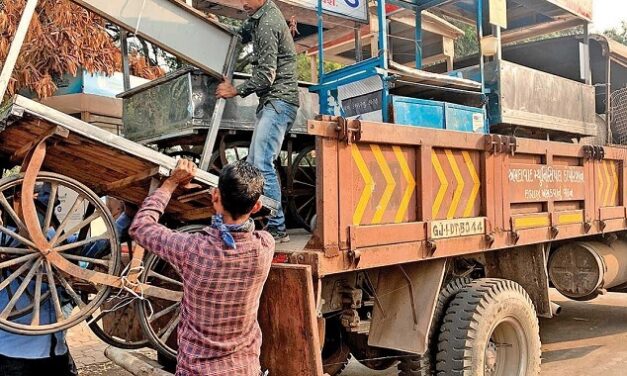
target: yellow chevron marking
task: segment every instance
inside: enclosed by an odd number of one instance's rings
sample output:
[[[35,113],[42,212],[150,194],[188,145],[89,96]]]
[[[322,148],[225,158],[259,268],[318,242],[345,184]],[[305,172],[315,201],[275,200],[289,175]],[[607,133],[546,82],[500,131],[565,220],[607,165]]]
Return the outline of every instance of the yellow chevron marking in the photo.
[[[375,187],[374,181],[356,144],[352,144],[351,152],[352,156],[365,183],[365,186],[362,192],[356,208],[353,215],[353,224],[357,225],[361,224],[366,207],[370,200]]]
[[[602,203],[604,187],[605,183],[602,172],[602,164],[603,162],[601,160],[601,164],[598,165],[598,178],[597,176],[599,186],[598,189],[598,199],[601,201],[600,206],[603,206],[603,201]]]
[[[448,189],[448,182],[445,175],[441,165],[435,152],[436,151],[432,151],[432,155],[431,157],[433,166],[440,182],[440,187],[438,191],[434,202],[432,208],[432,215],[433,219],[435,219],[440,210],[441,205],[445,194]]]
[[[558,217],[558,223],[561,224],[566,224],[583,223],[583,213],[572,213],[568,214],[560,214]]]
[[[459,204],[463,191],[465,184],[463,178],[456,162],[453,154],[451,150],[447,149],[446,148],[445,153],[449,163],[452,169],[457,184],[452,201],[447,214],[447,219],[453,219],[457,211]]]
[[[480,189],[480,179],[478,175],[475,167],[470,156],[469,152],[465,151],[461,151],[463,156],[468,170],[470,174],[473,181],[473,188],[464,211],[463,216],[468,217],[470,216],[475,205],[476,199],[479,193]]]
[[[544,227],[549,226],[550,222],[548,216],[529,216],[531,217],[514,218],[514,227],[517,229],[531,228],[538,227]]]
[[[607,162],[608,161],[604,160],[602,162],[604,174],[605,182],[605,187],[602,202],[604,206],[608,206],[608,199],[611,187],[610,188],[611,182],[607,166]]]
[[[382,222],[383,217],[396,186],[396,183],[379,145],[370,145],[378,165],[384,176],[386,183],[386,187],[382,196],[377,206],[372,222],[374,224]]]
[[[612,204],[617,201],[618,195],[618,188],[619,184],[618,179],[618,171],[617,173],[618,166],[618,162],[614,161],[612,161],[611,163],[610,161],[611,167],[610,171],[613,178],[613,187],[611,199],[612,199]]]
[[[405,191],[397,212],[395,216],[395,222],[398,223],[402,222],[405,217],[407,211],[409,206],[410,201],[414,191],[416,184],[415,180],[408,165],[407,161],[400,147],[396,146],[393,146],[393,150],[407,184]]]

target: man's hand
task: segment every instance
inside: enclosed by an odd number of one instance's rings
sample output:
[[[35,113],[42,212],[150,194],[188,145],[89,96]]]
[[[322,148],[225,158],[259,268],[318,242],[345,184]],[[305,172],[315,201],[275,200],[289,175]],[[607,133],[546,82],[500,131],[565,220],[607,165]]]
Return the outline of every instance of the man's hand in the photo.
[[[176,167],[173,171],[170,177],[163,182],[162,187],[166,189],[172,194],[179,186],[185,186],[189,184],[195,176],[196,172],[196,165],[192,161],[185,159],[179,159]]]
[[[223,98],[225,99],[232,98],[238,95],[237,90],[230,80],[225,76],[223,76],[223,81],[218,87],[216,92],[216,96],[219,98]]]

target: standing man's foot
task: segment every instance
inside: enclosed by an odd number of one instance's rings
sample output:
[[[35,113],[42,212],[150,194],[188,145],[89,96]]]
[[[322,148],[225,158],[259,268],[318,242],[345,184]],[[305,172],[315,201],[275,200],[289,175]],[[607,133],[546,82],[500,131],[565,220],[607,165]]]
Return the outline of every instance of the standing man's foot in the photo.
[[[285,230],[280,230],[276,228],[272,227],[267,227],[266,230],[267,231],[272,235],[275,240],[275,244],[289,242],[290,240],[289,236]]]

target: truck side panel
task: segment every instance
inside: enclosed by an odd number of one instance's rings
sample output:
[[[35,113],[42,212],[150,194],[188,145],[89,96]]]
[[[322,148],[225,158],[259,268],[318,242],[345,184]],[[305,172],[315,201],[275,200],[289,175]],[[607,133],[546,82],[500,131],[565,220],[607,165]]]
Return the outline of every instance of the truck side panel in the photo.
[[[324,238],[316,237],[326,247],[339,247],[341,257],[326,257],[319,259],[318,276],[360,268],[369,268],[439,257],[447,257],[592,235],[626,229],[625,190],[625,149],[525,139],[496,135],[483,135],[377,123],[328,119],[310,122],[309,133],[319,136],[319,166],[324,166],[318,177],[320,186],[318,201],[320,217],[318,228],[324,229]],[[336,239],[326,223],[340,224]]]

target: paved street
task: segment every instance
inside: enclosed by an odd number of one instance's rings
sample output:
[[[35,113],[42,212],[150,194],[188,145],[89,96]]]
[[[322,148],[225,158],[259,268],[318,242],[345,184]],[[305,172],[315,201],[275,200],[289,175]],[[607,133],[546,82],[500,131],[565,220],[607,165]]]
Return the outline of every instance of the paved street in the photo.
[[[543,344],[543,355],[542,376],[593,376],[597,375],[610,376],[624,376],[627,365],[627,294],[609,294],[599,298],[592,303],[572,302],[557,298],[555,300],[563,306],[562,314],[557,319],[541,321],[541,333]],[[70,331],[69,340],[72,352],[83,376],[128,376],[128,373],[112,365],[103,355],[106,346],[93,336],[86,326],[82,325]],[[352,362],[342,376],[396,376],[395,369],[376,372]]]

